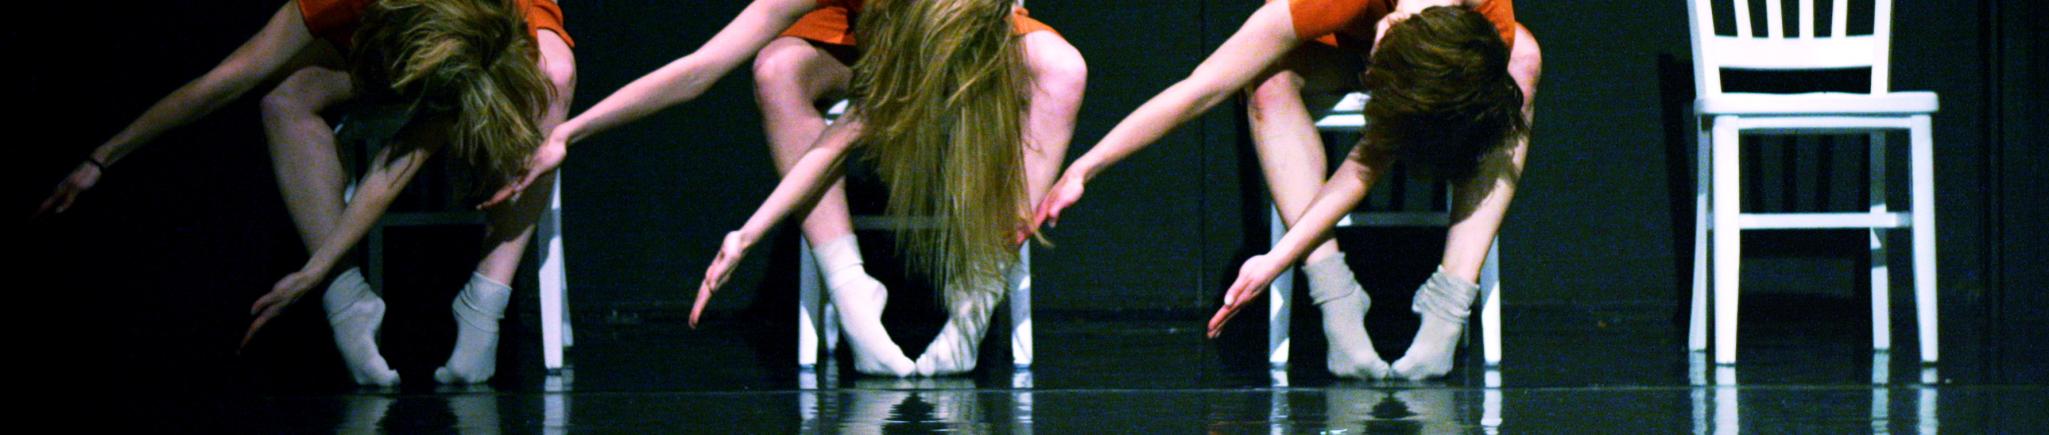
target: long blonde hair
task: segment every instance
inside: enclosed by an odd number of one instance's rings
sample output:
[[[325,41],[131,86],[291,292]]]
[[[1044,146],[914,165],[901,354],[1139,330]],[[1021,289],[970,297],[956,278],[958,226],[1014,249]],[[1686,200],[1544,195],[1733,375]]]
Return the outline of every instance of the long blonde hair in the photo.
[[[361,92],[372,98],[391,98],[415,104],[416,116],[453,116],[447,145],[450,152],[480,169],[492,182],[503,182],[518,174],[541,140],[539,121],[555,91],[536,63],[539,55],[522,9],[511,0],[378,0],[369,7],[353,40],[354,51],[350,58],[352,76]]]
[[[1025,221],[1028,209],[1023,170],[1024,118],[1030,80],[1020,45],[1012,30],[1012,0],[872,0],[857,21],[856,34],[863,53],[853,68],[854,112],[866,126],[859,143],[867,148],[889,190],[887,213],[893,216],[937,219],[938,228],[899,228],[897,238],[914,270],[925,272],[942,283],[952,279],[997,280],[1004,268],[1018,261],[1012,237]],[[987,286],[948,286],[990,291]]]

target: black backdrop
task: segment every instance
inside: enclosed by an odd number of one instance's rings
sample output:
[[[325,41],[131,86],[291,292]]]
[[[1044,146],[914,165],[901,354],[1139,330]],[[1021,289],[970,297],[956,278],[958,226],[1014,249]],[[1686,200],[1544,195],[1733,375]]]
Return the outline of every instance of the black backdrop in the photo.
[[[1542,41],[1546,61],[1532,155],[1522,194],[1501,237],[1505,301],[1511,313],[1547,307],[1590,307],[1664,319],[1683,315],[1691,245],[1691,139],[1685,129],[1691,82],[1684,2],[1586,1],[1519,4],[1518,16]],[[161,373],[208,369],[231,354],[249,302],[304,258],[277,196],[251,95],[125,160],[70,216],[13,227],[28,237],[20,296],[78,321],[54,322],[49,344],[109,351],[123,360],[153,360]],[[2039,358],[2049,354],[2043,272],[2045,204],[2044,102],[2041,5],[2019,0],[1982,0],[1968,3],[1901,2],[1896,23],[1894,89],[1936,91],[1943,98],[1936,129],[1945,363],[1996,381],[2049,382]],[[695,101],[577,145],[565,170],[564,199],[572,304],[581,314],[672,313],[689,304],[690,292],[722,233],[739,225],[775,183],[751,95],[751,80],[743,68]],[[1223,106],[1099,178],[1084,203],[1050,234],[1059,247],[1035,251],[1036,306],[1045,311],[1163,313],[1199,321],[1245,256],[1265,249],[1264,197],[1235,106]],[[30,5],[26,25],[5,30],[18,109],[8,141],[16,162],[6,185],[8,207],[25,213],[80,156],[169,90],[206,70],[260,26],[276,2],[171,2],[108,6],[61,2]],[[1058,28],[1091,62],[1089,92],[1070,156],[1077,156],[1144,99],[1183,76],[1257,5],[1243,0],[1093,2],[1038,0],[1032,14]],[[578,46],[578,110],[702,43],[741,8],[744,2],[570,1],[563,5]],[[1746,292],[1813,295],[1839,312],[1863,313],[1864,237],[1848,231],[1746,236]],[[743,310],[788,299],[794,239],[785,238],[751,260],[715,306],[720,312],[786,313],[785,309]],[[475,233],[417,233],[407,255],[459,266],[395,268],[393,287],[417,286],[427,300],[454,291]],[[1816,153],[1816,145],[1761,144],[1781,164],[1849,168],[1824,187],[1760,183],[1753,197],[1784,198],[1815,188],[1840,200],[1860,194],[1859,152]],[[1342,241],[1359,257],[1435,257],[1438,241],[1348,230]],[[268,351],[284,359],[319,360],[325,341],[308,338]],[[1911,347],[1908,291],[1895,291],[1897,343]],[[1406,281],[1373,286],[1400,293],[1428,271],[1426,261],[1376,280]],[[317,310],[301,309],[285,324],[319,331]],[[1905,262],[1895,262],[1895,283],[1907,283]],[[868,246],[886,246],[886,234],[875,233]]]

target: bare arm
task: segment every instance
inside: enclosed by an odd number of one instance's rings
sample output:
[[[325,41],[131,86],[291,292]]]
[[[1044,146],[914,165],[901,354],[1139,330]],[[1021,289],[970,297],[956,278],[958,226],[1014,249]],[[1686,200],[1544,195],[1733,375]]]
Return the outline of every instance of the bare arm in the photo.
[[[166,131],[189,123],[234,100],[290,63],[291,58],[313,41],[304,25],[295,0],[282,7],[253,38],[247,41],[211,70],[160,99],[123,129],[90,153],[87,162],[80,163],[38,208],[36,215],[66,211],[79,195],[93,187],[102,175],[103,165],[111,165]]]
[[[1446,271],[1469,282],[1475,282],[1516,191],[1522,174],[1529,146],[1529,138],[1525,136],[1516,141],[1508,153],[1497,153],[1482,161],[1477,176],[1455,187],[1453,205],[1453,222],[1447,233],[1446,250],[1441,264]],[[1509,66],[1511,75],[1522,89],[1525,97],[1523,109],[1525,118],[1534,121],[1534,102],[1541,76],[1541,52],[1536,40],[1527,29],[1519,27]]]
[[[1193,71],[1189,77],[1173,85],[1141,106],[1116,126],[1094,147],[1071,166],[1067,173],[1081,176],[1083,181],[1157,140],[1176,127],[1204,113],[1248,85],[1262,72],[1300,44],[1295,34],[1287,2],[1272,2],[1256,11],[1239,30]]]
[[[1275,245],[1271,252],[1248,259],[1243,265],[1238,276],[1226,293],[1224,304],[1208,323],[1208,335],[1213,338],[1219,334],[1223,325],[1238,312],[1245,302],[1260,294],[1284,270],[1304,257],[1313,248],[1329,238],[1333,227],[1365,197],[1371,187],[1386,172],[1391,161],[1386,155],[1364,155],[1367,151],[1362,147],[1355,146],[1350,157],[1345,160],[1318,193],[1302,216]]]
[[[797,161],[762,205],[739,230],[727,234],[717,255],[709,267],[701,284],[691,315],[691,323],[694,327],[713,293],[730,278],[730,273],[752,247],[770,228],[806,206],[815,202],[840,175],[841,165],[853,140],[859,136],[862,126],[859,112],[855,112],[829,127],[813,145]]]
[[[1189,77],[1171,86],[1142,105],[1115,127],[1087,153],[1075,161],[1055,182],[1038,206],[1030,226],[1035,229],[1050,221],[1056,226],[1061,212],[1080,200],[1086,183],[1104,169],[1156,141],[1174,128],[1204,113],[1249,84],[1264,71],[1301,43],[1295,35],[1287,1],[1268,3],[1253,14],[1241,28],[1192,72]]]
[[[296,1],[291,1],[278,10],[260,31],[207,73],[182,86],[155,103],[139,117],[93,152],[91,156],[110,165],[170,129],[187,124],[208,114],[245,93],[274,74],[313,41],[300,15]]]
[[[302,269],[281,279],[270,292],[260,298],[252,305],[251,314],[256,316],[244,337],[243,346],[269,321],[326,278],[333,267],[369,230],[432,154],[432,150],[426,147],[417,147],[395,156],[391,155],[394,149],[386,148],[372,161],[383,163],[375,166],[360,181],[355,196],[347,205],[334,231],[330,232]]]
[[[581,140],[592,134],[610,129],[641,118],[660,110],[698,97],[719,79],[747,60],[807,12],[817,8],[816,0],[755,0],[730,23],[697,51],[676,60],[630,83],[577,116],[557,127],[554,134],[562,139],[563,145]]]

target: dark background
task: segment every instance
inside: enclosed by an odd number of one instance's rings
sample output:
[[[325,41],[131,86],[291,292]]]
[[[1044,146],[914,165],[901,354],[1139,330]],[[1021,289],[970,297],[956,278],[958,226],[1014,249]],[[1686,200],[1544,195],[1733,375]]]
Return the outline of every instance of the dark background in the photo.
[[[234,356],[249,302],[305,259],[278,197],[254,108],[263,87],[202,121],[173,132],[123,162],[67,216],[12,226],[27,239],[11,293],[36,310],[34,344],[62,351],[29,363],[57,367],[128,366],[116,379],[283,372],[333,361],[315,298],[308,299],[247,355]],[[1517,17],[1539,37],[1545,61],[1532,154],[1520,196],[1500,239],[1507,326],[1513,332],[1520,311],[1574,310],[1683,324],[1692,240],[1691,73],[1685,2],[1581,1],[1520,3]],[[2039,264],[2049,253],[2045,134],[2042,5],[2020,0],[1899,3],[1895,26],[1893,89],[1937,91],[1942,107],[1935,120],[1944,368],[1982,382],[2049,382],[2041,357],[2049,354],[2049,274]],[[775,184],[745,68],[725,78],[703,97],[573,147],[563,182],[571,304],[579,321],[631,321],[680,315],[723,233],[741,224]],[[1243,257],[1265,251],[1265,196],[1244,134],[1241,106],[1227,105],[1182,128],[1093,182],[1087,199],[1048,234],[1059,246],[1034,250],[1037,309],[1080,315],[1171,316],[1194,325],[1206,316]],[[26,25],[6,29],[13,99],[27,114],[12,117],[7,206],[24,215],[77,160],[164,94],[208,69],[261,26],[276,2],[139,2],[116,6],[59,2],[27,5]],[[1032,15],[1058,28],[1090,61],[1089,90],[1070,154],[1077,157],[1131,109],[1187,73],[1258,5],[1244,0],[1109,2],[1037,0]],[[734,16],[745,2],[570,1],[563,6],[578,47],[578,112],[644,73],[693,50]],[[1746,307],[1793,301],[1788,313],[1845,313],[1840,322],[1867,322],[1865,237],[1857,231],[1746,234],[1744,291]],[[418,326],[430,332],[397,345],[444,349],[393,358],[396,365],[433,367],[447,349],[446,299],[466,276],[478,230],[395,232],[388,330]],[[1757,142],[1759,160],[1745,171],[1772,180],[1753,184],[1746,208],[1813,209],[1861,202],[1863,148],[1807,143]],[[1361,269],[1380,306],[1400,309],[1441,249],[1441,232],[1346,230],[1340,238],[1357,263],[1392,264]],[[718,316],[786,317],[793,294],[794,238],[780,237],[753,256],[714,305]],[[1904,351],[1915,347],[1906,237],[1894,237],[1894,344]],[[870,271],[894,276],[885,233],[868,233]],[[1833,173],[1828,184],[1777,182],[1784,171]],[[1904,136],[1889,154],[1904,162]]]

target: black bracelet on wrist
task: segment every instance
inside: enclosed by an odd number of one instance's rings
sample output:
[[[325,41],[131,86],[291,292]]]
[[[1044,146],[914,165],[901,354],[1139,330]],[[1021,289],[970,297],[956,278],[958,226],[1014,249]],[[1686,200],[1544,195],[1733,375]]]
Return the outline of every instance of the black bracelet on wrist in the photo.
[[[109,166],[95,157],[90,155],[86,157],[86,162],[91,164],[98,168],[101,172],[106,172]]]

